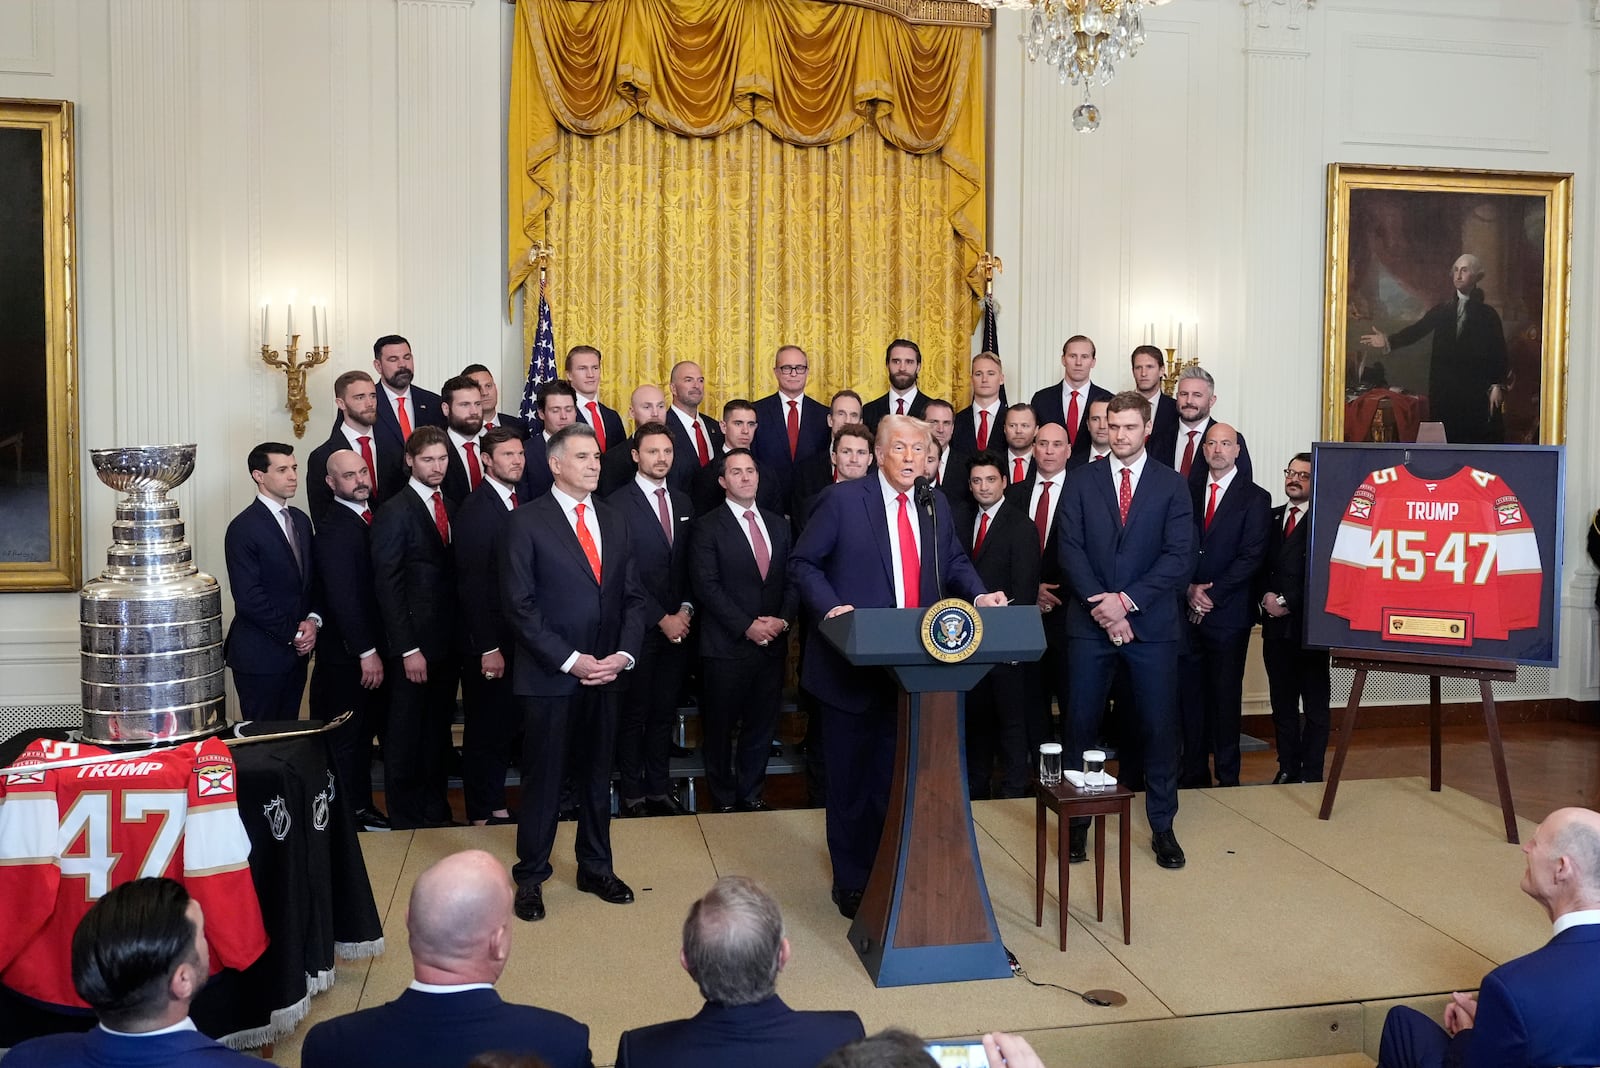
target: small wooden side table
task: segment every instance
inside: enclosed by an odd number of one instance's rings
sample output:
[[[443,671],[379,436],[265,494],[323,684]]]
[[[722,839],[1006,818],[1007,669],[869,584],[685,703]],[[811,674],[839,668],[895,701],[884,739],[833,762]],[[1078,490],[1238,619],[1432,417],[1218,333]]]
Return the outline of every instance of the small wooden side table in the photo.
[[[1119,863],[1124,943],[1131,944],[1131,865],[1130,806],[1135,794],[1121,783],[1099,792],[1091,793],[1078,789],[1064,778],[1057,786],[1046,786],[1035,780],[1036,812],[1036,927],[1042,926],[1047,858],[1047,811],[1054,811],[1058,818],[1058,882],[1060,949],[1065,951],[1068,920],[1068,895],[1070,879],[1069,823],[1073,817],[1094,817],[1094,858],[1096,887],[1097,921],[1104,921],[1105,817],[1111,813],[1119,818]]]

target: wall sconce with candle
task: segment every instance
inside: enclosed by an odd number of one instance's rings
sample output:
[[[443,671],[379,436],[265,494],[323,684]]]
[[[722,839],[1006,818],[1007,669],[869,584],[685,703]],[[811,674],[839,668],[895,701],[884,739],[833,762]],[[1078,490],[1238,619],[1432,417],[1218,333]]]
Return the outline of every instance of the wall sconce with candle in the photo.
[[[300,335],[295,332],[294,315],[294,295],[291,290],[286,311],[285,355],[271,348],[267,340],[270,335],[270,301],[263,301],[261,308],[261,358],[268,366],[283,370],[286,380],[286,408],[291,414],[295,437],[302,438],[312,407],[306,389],[307,371],[329,359],[327,309],[318,301],[314,301],[311,308],[312,343],[302,362],[299,352]]]

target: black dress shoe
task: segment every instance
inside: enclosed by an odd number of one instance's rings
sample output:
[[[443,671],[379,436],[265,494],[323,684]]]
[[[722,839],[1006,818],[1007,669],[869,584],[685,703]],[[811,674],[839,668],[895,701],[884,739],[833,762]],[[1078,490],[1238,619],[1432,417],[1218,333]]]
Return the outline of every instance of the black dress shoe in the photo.
[[[643,799],[632,801],[619,801],[618,817],[625,818],[639,818],[648,815],[646,803]]]
[[[845,890],[835,886],[832,890],[832,899],[837,906],[839,911],[844,918],[853,919],[856,915],[859,909],[863,895],[863,890]]]
[[[517,822],[517,818],[514,814],[510,814],[503,816],[490,814],[486,821],[486,826],[515,825]]]
[[[1088,860],[1087,846],[1089,827],[1086,823],[1081,825],[1072,825],[1069,829],[1069,863],[1075,863],[1084,862]]]
[[[740,802],[736,807],[737,810],[743,812],[763,812],[771,810],[771,806],[762,799],[758,799],[750,802]]]
[[[1300,781],[1297,777],[1292,775],[1288,772],[1281,770],[1273,777],[1272,785],[1292,784]]]
[[[542,884],[534,882],[519,884],[514,899],[514,912],[519,919],[526,921],[537,921],[545,918],[546,912],[542,896]]]
[[[1174,870],[1184,868],[1187,859],[1172,830],[1154,832],[1152,836],[1152,847],[1159,866]]]
[[[390,830],[390,822],[384,814],[374,808],[369,807],[356,810],[354,817],[359,827],[364,830]]]
[[[579,870],[577,877],[577,887],[581,892],[590,893],[611,904],[625,904],[634,902],[634,894],[630,887],[618,877],[610,873],[601,874],[589,873]]]
[[[643,806],[646,815],[653,816],[677,816],[686,814],[686,810],[674,795],[669,794],[663,798],[652,798],[646,799]]]
[[[737,806],[730,804],[725,805],[716,805],[713,810],[718,814],[728,814],[737,811]]]
[[[574,805],[573,806],[560,808],[558,812],[558,822],[573,822],[577,820],[579,815],[579,810],[578,806]]]

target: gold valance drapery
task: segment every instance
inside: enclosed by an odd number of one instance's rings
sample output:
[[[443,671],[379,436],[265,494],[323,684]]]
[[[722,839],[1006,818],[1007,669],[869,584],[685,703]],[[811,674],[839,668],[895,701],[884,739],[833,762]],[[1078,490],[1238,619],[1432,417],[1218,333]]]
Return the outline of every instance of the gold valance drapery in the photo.
[[[977,261],[984,244],[981,29],[913,24],[881,11],[818,0],[518,0],[509,103],[509,293],[514,294],[531,272],[527,249],[546,238],[546,212],[556,195],[558,130],[592,136],[614,131],[635,115],[686,137],[713,137],[753,121],[789,145],[816,146],[838,143],[867,125],[894,147],[915,154],[936,153],[948,172],[945,212],[962,245],[962,267],[973,295],[982,293]]]

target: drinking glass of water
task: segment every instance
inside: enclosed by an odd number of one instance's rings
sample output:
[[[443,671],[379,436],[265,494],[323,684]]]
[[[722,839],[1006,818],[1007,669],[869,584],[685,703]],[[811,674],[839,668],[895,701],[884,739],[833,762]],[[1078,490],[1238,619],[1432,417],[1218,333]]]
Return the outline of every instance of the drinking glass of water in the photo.
[[[1083,751],[1084,789],[1087,793],[1101,792],[1107,789],[1105,770],[1106,755],[1104,751],[1096,749]]]
[[[1039,746],[1039,780],[1042,785],[1053,787],[1061,782],[1063,771],[1062,747],[1060,743],[1046,742]]]

